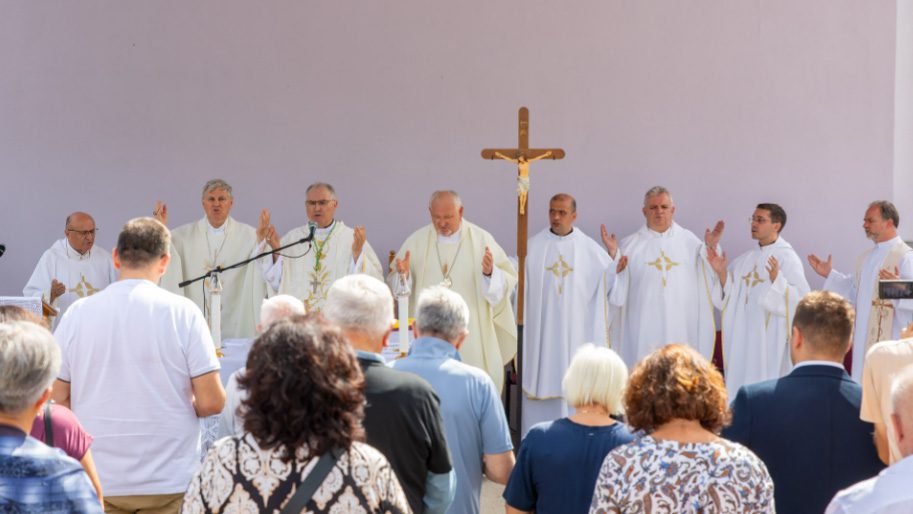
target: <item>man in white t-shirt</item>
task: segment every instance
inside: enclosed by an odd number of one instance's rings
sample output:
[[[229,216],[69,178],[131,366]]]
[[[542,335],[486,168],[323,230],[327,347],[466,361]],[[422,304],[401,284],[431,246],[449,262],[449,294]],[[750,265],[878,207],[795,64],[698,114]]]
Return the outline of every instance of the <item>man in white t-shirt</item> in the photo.
[[[105,510],[109,513],[132,513],[143,511],[178,513],[185,490],[200,461],[200,418],[220,413],[226,397],[219,376],[219,363],[202,313],[191,300],[166,291],[156,285],[169,264],[170,235],[166,227],[150,217],[129,220],[120,234],[113,257],[120,278],[98,294],[76,301],[62,318],[55,335],[61,348],[63,362],[52,393],[55,401],[71,408],[94,439],[92,449],[105,494]]]

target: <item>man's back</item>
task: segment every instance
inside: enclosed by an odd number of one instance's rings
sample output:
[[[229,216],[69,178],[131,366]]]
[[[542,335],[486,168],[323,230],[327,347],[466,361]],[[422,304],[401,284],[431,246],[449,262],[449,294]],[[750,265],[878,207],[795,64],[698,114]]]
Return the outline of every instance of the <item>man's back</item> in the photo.
[[[63,356],[60,379],[71,384],[71,407],[95,438],[92,450],[106,495],[168,494],[184,491],[199,462],[199,422],[194,409],[191,379],[219,368],[210,336],[201,312],[190,300],[168,292],[145,280],[121,280],[94,296],[75,303],[63,318],[56,334]]]
[[[445,474],[451,471],[451,462],[440,411],[439,401],[430,384],[416,375],[389,368],[381,362],[359,352],[359,362],[365,374],[365,394],[366,402],[364,422],[368,444],[376,448],[387,457],[402,486],[413,511],[419,513],[424,511],[422,500],[425,494],[427,473]]]
[[[420,338],[414,342],[413,349],[409,356],[394,363],[394,369],[415,373],[429,382],[440,399],[447,441],[450,450],[457,479],[456,495],[448,513],[479,513],[479,498],[483,469],[483,455],[502,453],[513,449],[503,409],[495,385],[485,372],[456,360],[458,355],[454,347],[445,341],[433,338]]]
[[[80,513],[98,513],[102,511],[94,489],[80,464],[57,449],[51,448],[21,431],[3,424],[0,428],[0,512]]]
[[[839,367],[821,364],[799,366],[785,377],[743,387],[739,391],[733,404],[733,424],[723,431],[723,436],[746,445],[764,461],[774,482],[777,511],[784,514],[795,513],[822,512],[831,498],[841,489],[877,474],[882,468],[871,438],[873,426],[858,419],[862,388]]]

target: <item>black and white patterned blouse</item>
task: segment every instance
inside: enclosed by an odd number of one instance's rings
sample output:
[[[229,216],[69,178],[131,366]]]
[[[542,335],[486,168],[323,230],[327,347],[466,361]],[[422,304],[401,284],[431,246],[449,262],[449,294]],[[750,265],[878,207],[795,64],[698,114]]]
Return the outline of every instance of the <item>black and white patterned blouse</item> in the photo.
[[[635,514],[666,513],[697,513],[706,514],[729,513],[775,513],[773,483],[762,461],[744,446],[722,439],[708,443],[683,443],[644,436],[639,439],[614,449],[604,460],[593,495],[590,514],[615,513]]]
[[[221,513],[278,513],[317,462],[318,458],[309,458],[307,448],[299,449],[293,462],[283,463],[278,449],[262,450],[250,434],[220,439],[208,454],[185,494],[182,512],[186,514]],[[402,489],[389,464],[382,454],[370,446],[357,442],[342,455],[302,512],[315,513],[352,512],[406,514],[411,512]]]

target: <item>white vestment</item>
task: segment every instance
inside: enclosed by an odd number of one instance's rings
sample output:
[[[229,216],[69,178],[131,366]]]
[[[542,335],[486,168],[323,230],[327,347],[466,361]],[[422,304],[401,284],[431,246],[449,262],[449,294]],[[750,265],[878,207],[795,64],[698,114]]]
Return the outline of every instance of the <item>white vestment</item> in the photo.
[[[224,267],[247,259],[257,246],[256,228],[228,217],[223,225],[217,229],[212,227],[206,218],[177,228],[172,231],[172,260],[165,278],[161,280],[161,286],[173,292],[190,298],[206,314],[208,306],[204,302],[210,298],[209,278],[178,289],[176,282],[198,277],[219,266]],[[221,314],[221,339],[255,338],[261,304],[266,295],[266,284],[253,263],[222,273]]]
[[[93,295],[117,280],[117,274],[113,264],[112,253],[96,245],[82,255],[72,248],[65,237],[54,243],[41,257],[23,291],[23,296],[32,297],[41,297],[45,302],[51,298],[51,281],[55,279],[65,285],[66,291],[50,304],[58,310],[58,316],[53,320],[52,327],[56,327],[58,321],[71,304],[81,298]]]
[[[780,377],[791,369],[789,347],[792,319],[797,303],[810,289],[804,274],[802,262],[790,244],[781,237],[772,244],[758,247],[740,256],[729,265],[725,287],[716,282],[712,294],[714,305],[721,311],[723,354],[726,383],[730,395],[734,395],[742,385]],[[776,280],[771,284],[766,268],[771,255],[777,259],[780,268]]]
[[[350,274],[363,273],[383,280],[383,273],[381,265],[369,242],[365,242],[358,260],[354,261],[351,248],[354,240],[354,230],[336,219],[330,226],[316,229],[314,241],[291,247],[283,251],[275,264],[268,255],[259,260],[264,277],[272,289],[280,294],[288,294],[303,300],[308,311],[318,311],[322,309],[329,289],[336,280]],[[289,231],[281,240],[281,245],[285,245],[309,236],[308,224]],[[258,252],[266,247],[263,241]]]
[[[504,367],[516,354],[517,341],[516,322],[509,295],[517,281],[517,272],[502,249],[488,232],[469,222],[464,218],[458,231],[449,237],[439,236],[431,223],[410,235],[400,248],[397,256],[401,259],[410,251],[410,272],[411,292],[409,304],[410,316],[414,315],[417,297],[425,288],[443,283],[447,274],[452,284],[450,288],[461,296],[469,306],[469,333],[459,351],[462,361],[487,372],[499,389],[503,387]],[[489,278],[482,274],[481,263],[486,246],[490,249],[494,260],[493,275]],[[388,284],[396,280],[395,269],[388,277]]]
[[[873,302],[877,301],[878,272],[886,266],[892,274],[895,266],[899,268],[901,280],[913,280],[913,251],[905,245],[899,236],[890,240],[875,244],[874,247],[861,255],[854,274],[847,275],[833,269],[825,281],[824,289],[837,293],[852,303],[856,311],[853,341],[852,370],[852,378],[858,382],[862,379],[865,354],[872,345],[878,341],[899,339],[900,330],[913,321],[913,300],[890,301],[885,308],[873,308]],[[880,316],[884,315],[888,310],[893,311],[892,327],[877,337],[870,336],[870,328],[877,328]],[[898,260],[891,255],[899,257],[899,262],[886,262]]]
[[[619,354],[631,369],[641,358],[669,343],[688,343],[708,359],[712,358],[716,330],[711,297],[715,276],[707,261],[704,243],[691,232],[674,223],[663,233],[656,232],[645,226],[621,241],[620,250],[628,259],[627,267],[617,276],[615,286],[609,294],[612,305],[619,307],[621,324],[613,332],[613,337],[621,341]]]
[[[526,260],[525,315],[524,320],[522,382],[523,387],[522,436],[536,423],[557,419],[569,415],[568,407],[562,397],[562,380],[571,360],[579,347],[588,342],[609,347],[609,307],[606,292],[615,279],[615,263],[604,248],[575,226],[567,236],[558,236],[546,228],[529,240]]]

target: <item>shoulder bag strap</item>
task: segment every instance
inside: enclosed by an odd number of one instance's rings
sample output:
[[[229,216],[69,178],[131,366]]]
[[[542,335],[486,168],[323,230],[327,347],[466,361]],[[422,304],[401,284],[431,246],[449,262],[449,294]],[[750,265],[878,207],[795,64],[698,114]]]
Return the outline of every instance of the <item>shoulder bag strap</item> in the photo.
[[[313,495],[335,465],[341,453],[339,449],[333,448],[322,455],[314,467],[289,501],[279,514],[299,514],[310,500]]]
[[[44,421],[45,435],[44,439],[46,444],[51,447],[55,446],[54,445],[53,440],[53,435],[51,413],[52,413],[51,408],[52,401],[46,401],[44,408]]]

